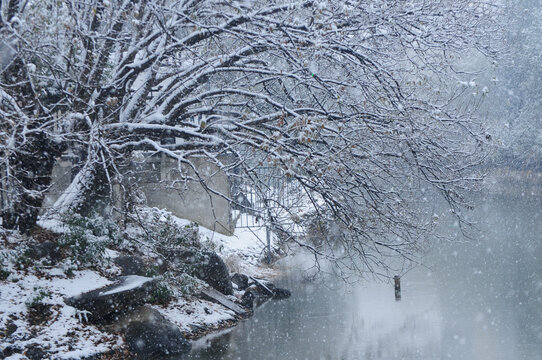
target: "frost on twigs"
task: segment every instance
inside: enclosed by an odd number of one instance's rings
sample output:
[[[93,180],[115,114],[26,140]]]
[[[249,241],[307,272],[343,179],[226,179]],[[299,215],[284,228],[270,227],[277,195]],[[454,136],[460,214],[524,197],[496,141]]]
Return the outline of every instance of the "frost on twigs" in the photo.
[[[211,199],[210,213],[217,212],[216,197],[239,206],[265,221],[284,241],[293,241],[318,258],[325,258],[344,268],[350,266],[347,257],[357,261],[351,272],[376,271],[394,257],[408,258],[420,248],[419,240],[435,233],[429,216],[417,207],[423,188],[430,188],[455,211],[467,204],[464,194],[481,182],[476,170],[485,157],[486,131],[473,112],[485,96],[470,96],[479,86],[455,70],[457,56],[476,52],[493,58],[499,51],[493,44],[499,34],[499,8],[481,0],[433,1],[391,1],[369,0],[360,4],[350,1],[276,1],[228,2],[213,0],[190,2],[103,2],[42,0],[14,10],[12,26],[2,26],[3,43],[18,49],[1,73],[0,90],[0,184],[3,227],[28,230],[35,224],[56,158],[63,153],[74,163],[71,182],[54,207],[57,214],[84,213],[90,203],[110,199],[115,188],[127,189],[128,165],[135,151],[170,158],[176,163],[180,179],[161,172],[159,181],[185,191],[193,181],[203,188],[202,196]],[[272,169],[296,191],[303,193],[302,205],[318,216],[331,217],[344,231],[332,246],[319,247],[303,241],[289,219],[299,216],[291,207],[288,196],[266,196],[275,190],[262,168]],[[225,173],[232,184],[246,180],[263,201],[246,206],[205,176],[209,169],[197,167],[199,157],[211,162],[216,170]],[[457,216],[463,230],[469,226],[464,217]],[[457,81],[467,83],[457,88]]]

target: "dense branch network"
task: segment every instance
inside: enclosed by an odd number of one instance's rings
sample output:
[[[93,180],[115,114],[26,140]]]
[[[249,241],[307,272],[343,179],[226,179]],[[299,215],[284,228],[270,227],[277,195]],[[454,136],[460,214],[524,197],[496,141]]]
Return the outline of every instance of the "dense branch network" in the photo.
[[[420,189],[433,188],[443,194],[454,212],[465,203],[461,194],[480,179],[471,172],[484,155],[478,150],[485,141],[485,132],[458,103],[458,95],[449,88],[434,88],[453,74],[453,56],[472,50],[494,56],[490,41],[497,9],[487,1],[284,1],[171,1],[48,0],[21,2],[4,0],[0,19],[1,45],[14,51],[2,65],[0,92],[0,132],[2,211],[4,225],[25,229],[35,221],[55,157],[67,149],[79,155],[79,172],[56,210],[79,210],[100,182],[110,184],[122,162],[135,151],[148,151],[177,159],[181,174],[201,180],[191,158],[206,157],[231,176],[252,183],[255,189],[263,190],[260,167],[271,167],[303,191],[305,204],[317,217],[338,222],[341,234],[332,243],[312,245],[297,237],[291,238],[319,255],[346,265],[346,259],[361,258],[354,270],[372,270],[390,255],[410,256],[419,247],[420,237],[434,226],[419,210]],[[46,163],[41,186],[21,179],[36,179],[36,168]],[[288,236],[288,229],[276,222],[275,228]],[[166,144],[163,138],[177,138]]]

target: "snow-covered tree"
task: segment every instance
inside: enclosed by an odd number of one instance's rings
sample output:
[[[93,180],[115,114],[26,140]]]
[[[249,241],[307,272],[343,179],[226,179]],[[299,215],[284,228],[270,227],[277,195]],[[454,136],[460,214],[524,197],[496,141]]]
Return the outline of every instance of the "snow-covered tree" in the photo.
[[[1,46],[11,50],[2,68],[0,91],[0,150],[2,154],[2,225],[27,231],[35,222],[55,157],[66,148],[79,156],[78,174],[56,205],[59,212],[85,209],[96,191],[106,193],[114,178],[122,175],[118,168],[135,149],[156,152],[177,160],[180,172],[196,181],[203,180],[191,159],[206,157],[231,176],[247,181],[263,192],[259,166],[270,166],[303,191],[308,209],[318,217],[337,223],[342,232],[329,244],[312,245],[297,237],[291,238],[318,255],[346,265],[348,259],[359,258],[354,271],[374,270],[388,255],[410,256],[418,247],[420,238],[433,229],[431,217],[427,218],[419,205],[425,190],[435,189],[444,196],[454,212],[466,204],[462,194],[479,180],[472,172],[482,157],[481,147],[487,135],[458,99],[463,88],[448,87],[449,79],[461,76],[454,71],[455,57],[473,51],[493,57],[492,37],[495,33],[497,8],[488,0],[333,1],[113,0],[3,0],[0,22]],[[165,138],[178,138],[174,143],[161,141]],[[281,223],[275,223],[275,230],[281,232]]]
[[[542,50],[542,42],[539,35],[542,30],[542,7],[539,1],[525,0],[506,2],[508,7],[505,40],[507,50],[505,60],[500,62],[495,78],[496,82],[495,93],[488,105],[490,114],[494,120],[494,132],[498,141],[499,148],[497,160],[500,164],[529,168],[540,168],[542,152],[542,132],[540,98],[542,90],[539,79],[541,74],[540,65]]]

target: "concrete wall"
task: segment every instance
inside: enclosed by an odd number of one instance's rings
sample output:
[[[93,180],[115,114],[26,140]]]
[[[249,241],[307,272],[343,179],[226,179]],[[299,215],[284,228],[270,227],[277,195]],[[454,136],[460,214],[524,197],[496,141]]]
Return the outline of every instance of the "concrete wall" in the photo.
[[[147,178],[144,174],[138,182],[146,197],[148,206],[165,208],[177,216],[194,221],[203,226],[226,235],[232,235],[235,227],[232,220],[230,204],[226,199],[207,190],[197,181],[181,181],[176,161],[166,157],[160,158],[151,160],[155,169],[159,168],[160,176],[160,181],[156,182],[154,178]],[[208,187],[217,192],[231,198],[231,187],[228,177],[214,164],[203,158],[191,159]],[[194,176],[193,172],[183,168],[183,172],[187,171],[189,176]]]
[[[71,172],[72,167],[72,163],[68,158],[58,158],[53,168],[52,177],[52,183],[45,197],[42,205],[42,209],[46,209],[51,207],[62,193],[70,184],[72,179]]]
[[[163,156],[154,156],[149,158],[144,162],[136,165],[130,166],[130,170],[136,175],[131,177],[145,195],[148,206],[167,209],[172,212],[175,216],[193,221],[205,227],[226,235],[232,235],[235,228],[232,218],[230,204],[224,198],[207,191],[198,181],[181,181],[176,161]],[[192,160],[208,187],[231,198],[231,187],[228,177],[214,164],[203,158],[196,158]],[[59,159],[53,170],[53,184],[44,201],[44,208],[51,207],[71,181],[71,162],[67,159]],[[183,167],[183,171],[191,177],[194,173]]]

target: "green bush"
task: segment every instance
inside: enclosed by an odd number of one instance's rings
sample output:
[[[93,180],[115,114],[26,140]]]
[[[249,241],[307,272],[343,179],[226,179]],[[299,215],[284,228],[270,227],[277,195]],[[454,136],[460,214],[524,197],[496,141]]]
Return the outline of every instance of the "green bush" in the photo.
[[[199,246],[199,228],[198,224],[193,222],[183,226],[176,223],[170,214],[161,210],[153,208],[149,211],[139,215],[141,227],[144,229],[147,242],[156,246],[164,248],[175,248]]]
[[[10,272],[4,269],[4,266],[1,262],[0,265],[0,280],[5,280],[9,277],[10,273]]]
[[[177,295],[189,295],[197,293],[201,290],[201,282],[196,278],[188,273],[178,273],[174,274],[169,272],[166,276],[166,281],[177,291]]]
[[[25,247],[21,248],[23,249],[18,249],[14,254],[14,263],[15,269],[19,270],[23,270],[27,269],[33,264],[33,260],[29,257],[29,250]]]
[[[160,266],[158,265],[152,265],[146,270],[145,275],[147,277],[155,277],[159,275],[160,273]]]
[[[62,263],[60,265],[65,275],[69,278],[73,278],[75,275],[74,271],[77,270],[77,266],[72,263],[74,262],[70,259],[64,259]]]
[[[171,287],[167,281],[161,280],[157,285],[155,290],[148,297],[147,301],[153,304],[157,304],[164,305],[170,302],[175,297],[174,292]]]
[[[117,246],[122,240],[122,236],[120,231],[116,225],[111,221],[98,217],[87,218],[74,214],[70,214],[63,219],[63,223],[68,229],[59,239],[60,246],[65,250],[76,268],[82,268],[103,265],[105,258],[105,250],[107,246]]]
[[[158,241],[161,246],[172,248],[191,246],[198,242],[198,237],[199,229],[197,223],[192,223],[183,227],[180,227],[174,223],[171,217],[167,217],[165,221],[155,223],[157,227],[151,228],[154,236]]]
[[[49,298],[51,294],[48,292],[42,289],[36,288],[34,288],[34,293],[32,297],[26,302],[26,306],[30,308],[38,308],[41,306],[45,305],[45,299]]]

